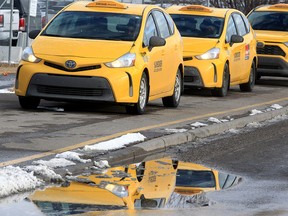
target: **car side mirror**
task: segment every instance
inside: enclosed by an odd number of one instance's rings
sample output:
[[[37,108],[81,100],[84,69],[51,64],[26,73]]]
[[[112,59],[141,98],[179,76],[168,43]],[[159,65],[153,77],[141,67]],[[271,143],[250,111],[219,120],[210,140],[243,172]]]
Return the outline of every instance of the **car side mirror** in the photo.
[[[229,43],[231,47],[234,43],[241,43],[245,40],[244,39],[242,36],[238,35],[232,35],[230,41],[230,43]]]
[[[33,30],[29,32],[29,38],[34,39],[38,36],[41,30]]]
[[[149,41],[149,45],[148,47],[149,51],[151,51],[153,47],[157,47],[164,46],[166,44],[166,40],[163,38],[156,36],[152,36]]]

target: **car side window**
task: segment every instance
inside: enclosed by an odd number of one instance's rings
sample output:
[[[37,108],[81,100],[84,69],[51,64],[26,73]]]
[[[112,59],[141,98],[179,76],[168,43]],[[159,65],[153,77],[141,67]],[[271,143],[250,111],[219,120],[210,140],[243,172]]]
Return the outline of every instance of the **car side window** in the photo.
[[[236,26],[238,30],[238,34],[241,36],[243,36],[247,34],[247,30],[244,22],[240,14],[236,13],[235,14],[234,12],[233,17],[235,21]]]
[[[170,36],[171,35],[169,29],[168,24],[165,17],[164,18],[164,14],[161,12],[156,10],[154,11],[153,12],[153,13],[157,23],[159,29],[160,35],[162,38],[166,38]]]
[[[232,16],[230,16],[228,22],[226,36],[226,43],[229,43],[232,35],[237,35],[237,32],[235,24],[233,19]]]
[[[147,21],[145,27],[144,34],[144,38],[143,43],[145,47],[149,45],[149,41],[152,36],[158,36],[155,22],[154,21],[152,14],[150,14],[147,19]]]
[[[170,15],[169,15],[165,13],[164,14],[165,16],[169,26],[171,34],[172,36],[174,33],[174,22]]]
[[[250,31],[250,25],[249,21],[245,16],[241,14],[241,16],[244,21],[246,28],[248,34]]]

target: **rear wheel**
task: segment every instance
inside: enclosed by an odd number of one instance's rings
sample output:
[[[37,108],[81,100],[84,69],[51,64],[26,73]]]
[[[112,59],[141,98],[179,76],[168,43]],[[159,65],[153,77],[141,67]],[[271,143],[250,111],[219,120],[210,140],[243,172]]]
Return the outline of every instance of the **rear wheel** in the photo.
[[[218,97],[225,97],[227,95],[230,83],[229,73],[229,69],[228,64],[225,64],[223,75],[222,82],[222,87],[220,88],[216,88],[211,90],[212,95]]]
[[[39,106],[40,102],[40,99],[38,98],[33,97],[29,97],[19,96],[18,98],[20,105],[23,109],[35,109]]]
[[[254,61],[251,66],[249,79],[247,83],[241,84],[240,85],[240,90],[244,92],[250,92],[252,91],[255,84],[255,79],[256,71]]]
[[[139,115],[144,113],[145,109],[148,99],[148,81],[147,76],[144,72],[141,78],[139,90],[139,95],[138,102],[134,104],[128,105],[126,107],[126,112],[129,114],[137,114]]]
[[[171,96],[162,98],[162,102],[165,107],[177,107],[179,105],[181,96],[182,88],[182,78],[180,70],[178,69],[176,76],[175,82],[173,95]]]

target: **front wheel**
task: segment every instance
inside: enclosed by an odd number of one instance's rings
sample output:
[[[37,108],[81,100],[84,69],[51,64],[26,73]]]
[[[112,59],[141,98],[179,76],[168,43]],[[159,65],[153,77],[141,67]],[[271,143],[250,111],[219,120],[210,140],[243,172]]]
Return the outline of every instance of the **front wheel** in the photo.
[[[144,113],[145,109],[148,99],[148,81],[147,76],[144,72],[143,74],[140,82],[139,93],[138,102],[134,104],[128,105],[126,107],[126,112],[129,114],[135,114],[139,115]]]
[[[33,97],[29,97],[19,96],[18,98],[20,105],[23,109],[35,109],[39,106],[40,102],[40,99],[38,98]]]
[[[240,90],[244,92],[250,92],[252,91],[255,84],[256,71],[254,62],[253,61],[251,67],[250,72],[249,79],[247,83],[240,84]]]
[[[222,86],[221,88],[216,88],[211,90],[212,95],[218,97],[225,97],[227,95],[230,83],[229,72],[229,68],[227,64],[225,64],[223,73]]]
[[[179,105],[181,96],[182,88],[182,78],[180,70],[178,69],[176,76],[174,87],[174,91],[172,96],[170,96],[162,98],[162,102],[165,107],[177,107]]]

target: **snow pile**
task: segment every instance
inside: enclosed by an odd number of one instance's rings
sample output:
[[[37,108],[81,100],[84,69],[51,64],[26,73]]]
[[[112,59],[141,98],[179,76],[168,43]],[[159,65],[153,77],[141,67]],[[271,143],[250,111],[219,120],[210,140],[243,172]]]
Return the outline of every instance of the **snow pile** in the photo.
[[[192,128],[193,129],[207,126],[209,125],[204,123],[198,122],[193,123],[191,124]]]
[[[31,172],[35,175],[42,179],[46,182],[62,182],[63,180],[61,176],[62,175],[57,174],[50,168],[44,165],[31,165],[23,168],[24,170],[28,172]]]
[[[19,167],[7,166],[8,167],[1,168],[0,171],[0,198],[13,194],[27,191],[32,190],[42,185],[43,185],[43,181],[38,179],[31,173],[27,172],[23,170]]]
[[[91,159],[81,159],[80,156],[83,155],[75,152],[69,151],[66,152],[64,152],[60,154],[58,154],[54,157],[58,158],[62,158],[70,160],[79,162],[84,163],[92,162],[91,161]]]
[[[257,128],[262,126],[262,124],[258,122],[252,122],[246,125],[246,126],[250,128]]]
[[[172,129],[168,128],[164,130],[170,133],[182,133],[188,131],[187,129]]]
[[[106,150],[104,151],[119,149],[124,147],[129,144],[141,141],[144,141],[146,137],[144,136],[140,133],[129,133],[127,134],[122,136],[114,139],[99,143],[92,145],[88,145],[83,148],[84,151],[99,150]]]
[[[9,88],[7,89],[0,89],[0,93],[14,93],[14,88]]]
[[[256,109],[252,109],[254,110],[250,111],[250,116],[251,116],[263,113],[262,111]]]
[[[53,107],[49,107],[39,106],[36,108],[40,109],[43,109],[51,111],[62,112],[64,112],[64,108]]]
[[[272,106],[271,104],[271,108],[278,110],[276,109],[282,109],[283,107],[282,106],[277,104],[273,104]]]
[[[68,160],[64,158],[54,158],[48,161],[41,160],[35,161],[32,162],[33,165],[42,165],[46,166],[50,168],[59,168],[68,166],[75,165],[75,163]]]

